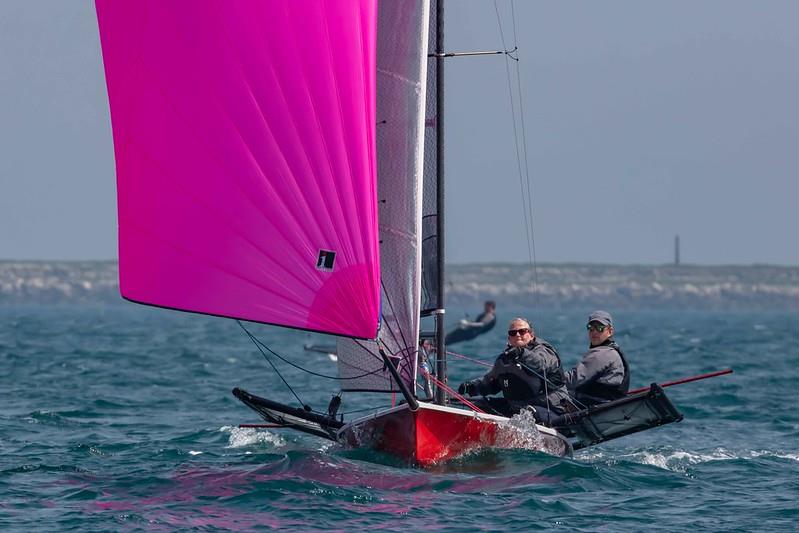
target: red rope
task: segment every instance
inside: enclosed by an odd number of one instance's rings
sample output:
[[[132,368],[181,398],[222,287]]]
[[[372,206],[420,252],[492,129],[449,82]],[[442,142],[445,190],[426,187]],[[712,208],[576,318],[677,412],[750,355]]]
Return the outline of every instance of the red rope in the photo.
[[[427,372],[423,372],[425,378],[432,380],[436,385],[442,388],[456,398],[469,407],[473,410],[479,413],[486,414],[485,412],[454,390],[447,385],[440,381],[434,376]]]
[[[724,370],[712,372],[707,374],[699,375],[659,384],[659,386],[664,388],[675,385],[687,383],[700,380],[733,373],[733,369],[724,369]],[[628,395],[644,392],[650,390],[649,386],[637,389],[627,392]]]

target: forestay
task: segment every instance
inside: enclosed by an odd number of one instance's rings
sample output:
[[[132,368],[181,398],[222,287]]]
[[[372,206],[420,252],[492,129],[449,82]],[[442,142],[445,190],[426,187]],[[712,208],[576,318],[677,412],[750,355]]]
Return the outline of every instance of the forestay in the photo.
[[[412,389],[416,374],[421,278],[421,224],[423,132],[429,1],[425,0],[380,1],[378,17],[377,72],[377,147],[381,269],[382,275],[382,323],[378,341],[386,352],[397,363],[400,374]],[[385,367],[376,342],[339,339],[337,349],[339,371],[343,390],[380,391],[398,390]]]
[[[356,337],[374,339],[378,328],[380,301],[375,139],[375,92],[376,0],[317,2],[278,0],[224,2],[217,0],[96,0],[110,104],[117,170],[119,229],[120,288],[124,297],[141,303]]]

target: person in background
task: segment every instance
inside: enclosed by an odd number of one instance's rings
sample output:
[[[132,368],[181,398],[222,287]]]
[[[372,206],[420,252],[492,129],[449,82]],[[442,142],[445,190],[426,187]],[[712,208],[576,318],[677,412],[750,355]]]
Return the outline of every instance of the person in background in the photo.
[[[525,318],[515,318],[509,323],[508,334],[508,343],[503,353],[498,356],[491,370],[481,378],[462,383],[457,391],[461,394],[485,396],[502,392],[503,398],[486,398],[476,403],[505,416],[511,416],[527,406],[534,406],[536,420],[545,424],[554,416],[568,411],[570,399],[564,384],[564,377],[559,356],[555,348],[545,341],[536,337],[533,328]]]
[[[464,319],[460,320],[460,325],[467,327],[484,327],[488,326],[493,327],[496,321],[496,316],[495,312],[496,308],[496,302],[489,300],[484,303],[484,311],[476,317],[475,321],[471,321]]]
[[[458,326],[445,337],[445,344],[453,344],[474,338],[493,329],[496,323],[496,302],[489,300],[484,303],[484,309],[482,313],[478,315],[474,321],[466,319],[460,320]]]
[[[629,389],[630,375],[628,363],[621,349],[613,338],[614,329],[611,314],[602,310],[596,310],[589,315],[587,325],[590,346],[588,351],[574,368],[565,374],[565,382],[569,392],[576,401],[586,407],[621,398],[626,395]]]

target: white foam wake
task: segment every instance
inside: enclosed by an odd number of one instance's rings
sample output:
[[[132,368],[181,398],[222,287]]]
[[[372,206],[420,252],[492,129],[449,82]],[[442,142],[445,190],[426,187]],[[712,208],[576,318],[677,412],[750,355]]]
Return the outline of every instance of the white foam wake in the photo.
[[[755,450],[733,451],[722,448],[717,448],[708,452],[692,452],[679,450],[667,451],[643,451],[626,454],[615,454],[599,451],[580,454],[576,459],[588,461],[608,461],[614,463],[623,460],[649,465],[677,472],[684,472],[689,468],[696,465],[718,461],[739,460],[747,460],[769,457],[799,461],[799,453],[764,450]]]
[[[233,426],[224,426],[219,430],[230,434],[229,439],[228,448],[237,448],[246,447],[254,445],[265,444],[277,448],[285,446],[286,442],[281,436],[267,431],[259,430],[255,428],[241,428]]]
[[[537,427],[533,412],[524,408],[520,413],[513,416],[506,422],[499,424],[495,447],[500,448],[533,450],[556,455],[562,455],[562,443],[558,440],[548,438],[541,434]]]

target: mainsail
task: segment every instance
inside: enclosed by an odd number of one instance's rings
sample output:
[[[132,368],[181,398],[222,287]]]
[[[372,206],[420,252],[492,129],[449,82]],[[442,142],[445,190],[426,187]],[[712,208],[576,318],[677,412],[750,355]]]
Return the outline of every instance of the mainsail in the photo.
[[[398,367],[399,373],[412,391],[415,380],[418,348],[421,272],[421,231],[423,130],[427,59],[427,41],[429,2],[425,0],[380,1],[378,14],[377,75],[377,140],[378,186],[382,287],[382,323],[378,342],[340,338],[337,343],[338,364],[343,390],[378,391],[397,391],[397,384],[392,381],[379,351],[383,350]]]
[[[225,2],[218,0],[96,0],[110,105],[117,167],[119,230],[120,288],[124,297],[141,303],[368,339],[377,336],[380,300],[375,138],[376,0],[321,2],[274,0]]]

